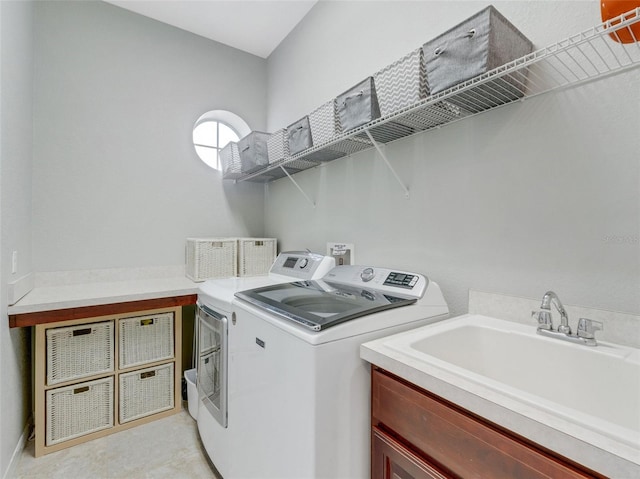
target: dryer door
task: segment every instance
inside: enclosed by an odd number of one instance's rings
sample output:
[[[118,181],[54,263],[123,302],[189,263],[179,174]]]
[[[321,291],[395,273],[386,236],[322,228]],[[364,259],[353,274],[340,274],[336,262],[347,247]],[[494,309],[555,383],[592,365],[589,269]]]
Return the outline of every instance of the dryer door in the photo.
[[[199,336],[198,340],[199,348],[199,359],[197,367],[197,383],[199,398],[211,414],[223,427],[227,428],[227,363],[228,349],[227,344],[228,332],[227,318],[205,306],[198,304],[198,310]]]

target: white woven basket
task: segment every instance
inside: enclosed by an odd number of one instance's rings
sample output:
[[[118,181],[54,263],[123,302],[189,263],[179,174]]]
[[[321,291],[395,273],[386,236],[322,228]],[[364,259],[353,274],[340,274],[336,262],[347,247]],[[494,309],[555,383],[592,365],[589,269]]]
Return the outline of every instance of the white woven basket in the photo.
[[[113,377],[106,378],[46,391],[46,445],[49,446],[84,435],[112,427],[114,423],[113,413],[114,409]]]
[[[112,321],[60,328],[54,328],[46,330],[47,356],[47,384],[51,385],[107,372],[114,371],[114,326]]]
[[[207,279],[225,277],[232,277],[237,275],[237,243],[236,238],[187,238],[186,243],[186,265],[185,272],[186,276],[194,281],[203,281]]]
[[[119,423],[124,423],[159,412],[172,409],[174,405],[174,363],[167,364],[119,375]]]
[[[138,365],[172,358],[174,354],[174,321],[173,312],[159,314],[134,317],[119,320],[119,370]]]
[[[238,238],[238,256],[239,260],[238,271],[238,276],[250,276],[267,275],[276,257],[277,247],[277,238]]]

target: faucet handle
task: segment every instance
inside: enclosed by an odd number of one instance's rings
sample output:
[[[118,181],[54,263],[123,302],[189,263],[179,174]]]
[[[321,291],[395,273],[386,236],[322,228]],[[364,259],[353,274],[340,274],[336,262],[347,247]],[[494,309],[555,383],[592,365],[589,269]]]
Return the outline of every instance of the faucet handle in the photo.
[[[589,339],[595,339],[595,332],[599,330],[603,330],[603,323],[601,322],[585,318],[580,318],[578,323],[577,332],[577,336],[582,338]]]
[[[551,311],[548,309],[542,308],[538,310],[533,310],[531,314],[532,318],[538,322],[538,329],[549,330],[553,330],[553,327]]]

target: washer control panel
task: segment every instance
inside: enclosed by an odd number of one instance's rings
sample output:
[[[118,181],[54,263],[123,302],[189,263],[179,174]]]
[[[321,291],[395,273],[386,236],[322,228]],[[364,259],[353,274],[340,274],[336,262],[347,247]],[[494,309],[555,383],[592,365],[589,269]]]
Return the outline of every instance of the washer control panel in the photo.
[[[360,276],[360,277],[364,282],[368,282],[374,279],[375,275],[375,272],[373,268],[369,267],[366,268],[361,271]]]
[[[428,278],[418,273],[366,266],[348,265],[334,267],[323,279],[323,280],[354,286],[358,286],[396,294],[411,297],[421,298],[425,293],[428,283]]]
[[[390,272],[383,284],[385,285],[396,286],[403,288],[407,288],[411,289],[416,285],[419,279],[417,275],[405,273],[395,272]]]

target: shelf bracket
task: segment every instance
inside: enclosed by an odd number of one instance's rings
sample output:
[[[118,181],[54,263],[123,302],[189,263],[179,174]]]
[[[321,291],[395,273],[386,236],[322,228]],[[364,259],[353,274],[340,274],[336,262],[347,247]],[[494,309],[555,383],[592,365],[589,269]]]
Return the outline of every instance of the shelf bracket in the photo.
[[[309,197],[299,185],[293,178],[289,172],[281,165],[280,167],[282,170],[291,181],[298,190],[312,207],[315,208],[316,206],[315,202],[310,199]]]
[[[386,156],[384,152],[377,141],[373,137],[368,129],[365,129],[365,132],[375,148],[398,183],[404,192],[404,196],[408,199],[410,195],[409,190],[402,181],[390,163]]]

